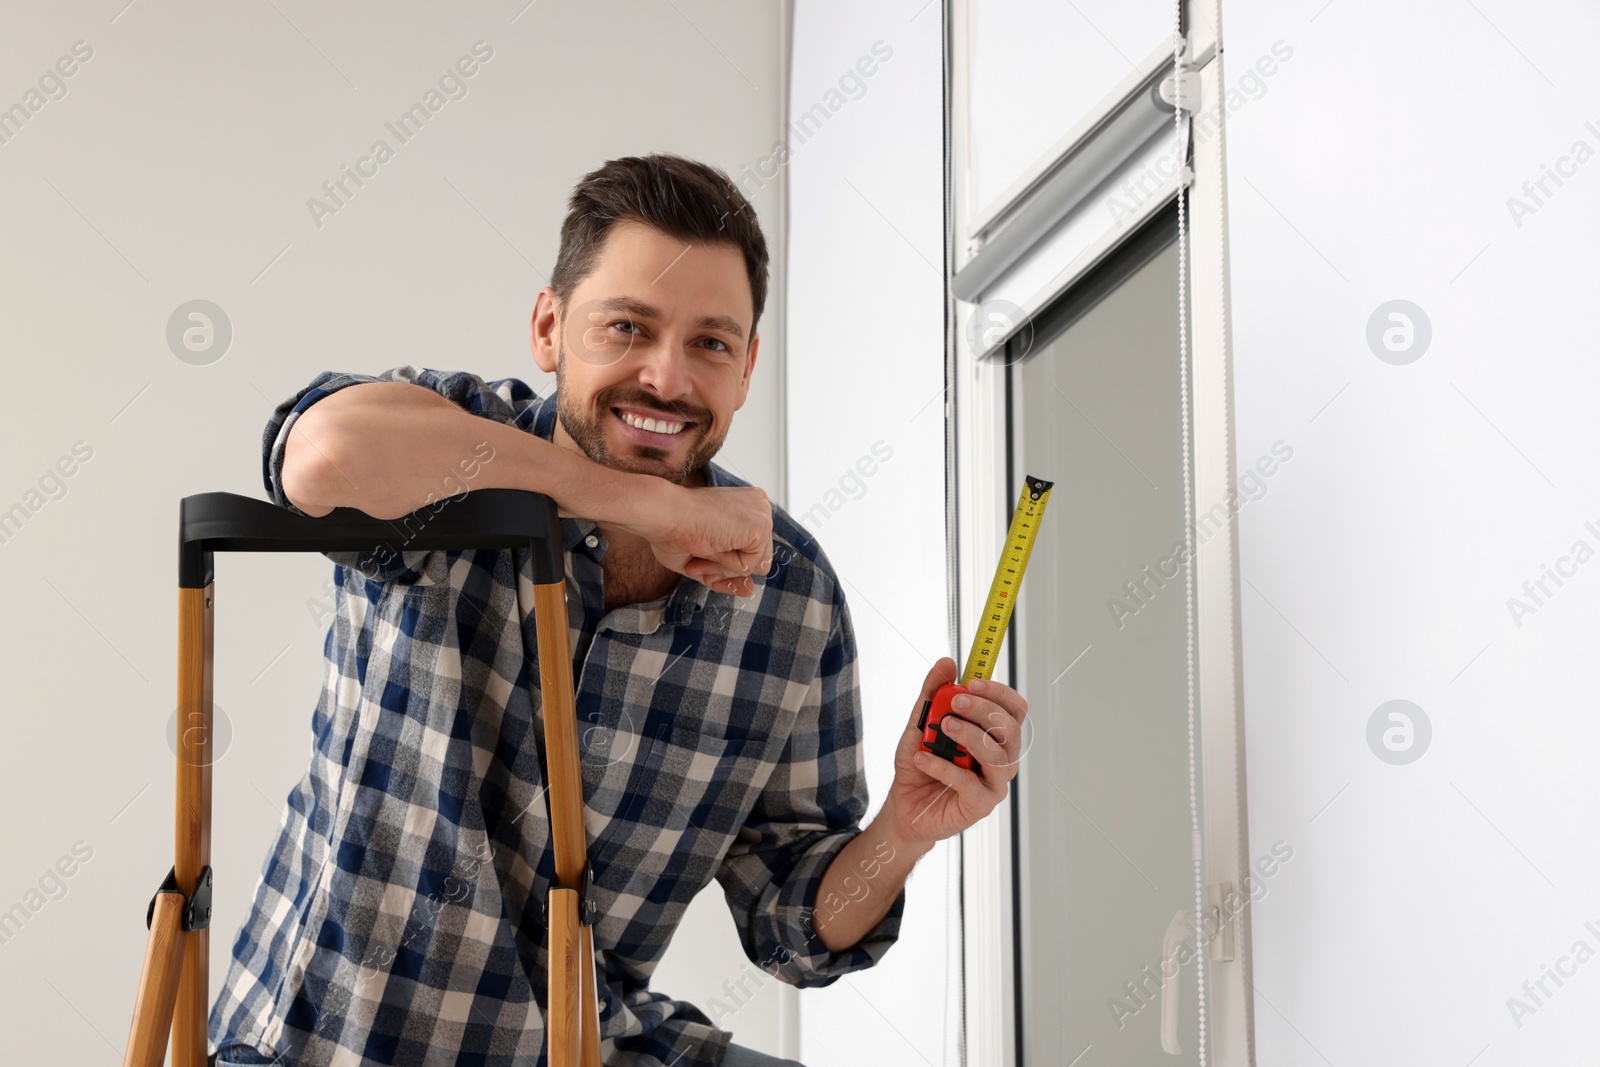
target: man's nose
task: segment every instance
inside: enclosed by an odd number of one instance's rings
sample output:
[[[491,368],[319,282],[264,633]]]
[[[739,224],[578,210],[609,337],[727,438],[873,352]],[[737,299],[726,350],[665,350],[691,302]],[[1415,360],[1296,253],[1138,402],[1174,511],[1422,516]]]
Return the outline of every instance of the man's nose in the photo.
[[[640,383],[653,387],[656,392],[666,399],[671,400],[687,395],[691,386],[687,359],[682,350],[682,343],[678,338],[664,337],[661,344],[648,347],[640,374]]]

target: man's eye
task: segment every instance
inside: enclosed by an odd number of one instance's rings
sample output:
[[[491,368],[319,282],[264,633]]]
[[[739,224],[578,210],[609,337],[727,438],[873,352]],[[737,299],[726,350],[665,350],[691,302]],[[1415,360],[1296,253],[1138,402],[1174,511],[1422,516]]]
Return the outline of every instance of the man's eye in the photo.
[[[619,320],[611,324],[614,328],[619,326],[624,327],[630,327],[637,328],[638,324],[630,320]]]
[[[727,344],[719,339],[715,338],[706,338],[705,341],[709,343],[722,346],[719,348],[713,351],[726,352],[732,351]]]

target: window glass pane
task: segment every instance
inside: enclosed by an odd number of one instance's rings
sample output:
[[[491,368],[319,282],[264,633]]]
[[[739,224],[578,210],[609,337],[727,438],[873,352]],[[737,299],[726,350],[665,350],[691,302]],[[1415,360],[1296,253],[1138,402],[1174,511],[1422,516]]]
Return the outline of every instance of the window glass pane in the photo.
[[[1167,964],[1177,979],[1180,1057],[1163,1054],[1160,1033],[1163,938],[1177,911],[1193,908],[1186,705],[1186,568],[1173,551],[1183,540],[1175,243],[1169,243],[1014,369],[1015,484],[1025,473],[1055,482],[1018,605],[1021,692],[1028,697],[1035,734],[1018,771],[1022,1005],[1028,1064],[1067,1063],[1090,1045],[1097,1063],[1180,1065],[1198,1063],[1194,965]]]

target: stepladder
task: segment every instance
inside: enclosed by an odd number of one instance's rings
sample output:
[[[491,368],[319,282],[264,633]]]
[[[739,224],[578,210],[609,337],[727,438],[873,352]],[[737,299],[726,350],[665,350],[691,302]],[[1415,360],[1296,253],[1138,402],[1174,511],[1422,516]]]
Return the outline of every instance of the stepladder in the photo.
[[[394,543],[397,529],[405,530],[407,550],[529,549],[532,573],[531,605],[518,582],[519,612],[534,617],[545,740],[548,811],[555,875],[545,899],[548,963],[545,1032],[550,1067],[601,1067],[590,872],[587,860],[561,530],[556,503],[544,494],[512,489],[478,489],[398,520],[381,520],[347,507],[315,519],[265,501],[223,491],[189,496],[180,500],[176,705],[177,709],[174,861],[146,908],[147,939],[123,1067],[159,1067],[169,1059],[173,1067],[206,1067],[208,1060],[209,936],[214,878],[211,866],[214,639],[216,554],[231,552],[322,552],[375,550]]]

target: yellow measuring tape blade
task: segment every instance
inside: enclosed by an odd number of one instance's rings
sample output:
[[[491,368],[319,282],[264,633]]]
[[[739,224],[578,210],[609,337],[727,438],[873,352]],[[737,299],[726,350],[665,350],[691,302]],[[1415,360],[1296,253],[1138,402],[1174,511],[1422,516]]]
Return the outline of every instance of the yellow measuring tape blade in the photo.
[[[1005,634],[1048,500],[1053,483],[1027,475],[1008,530],[1006,545],[992,582],[985,607],[960,682],[964,685],[977,678],[990,679]]]

